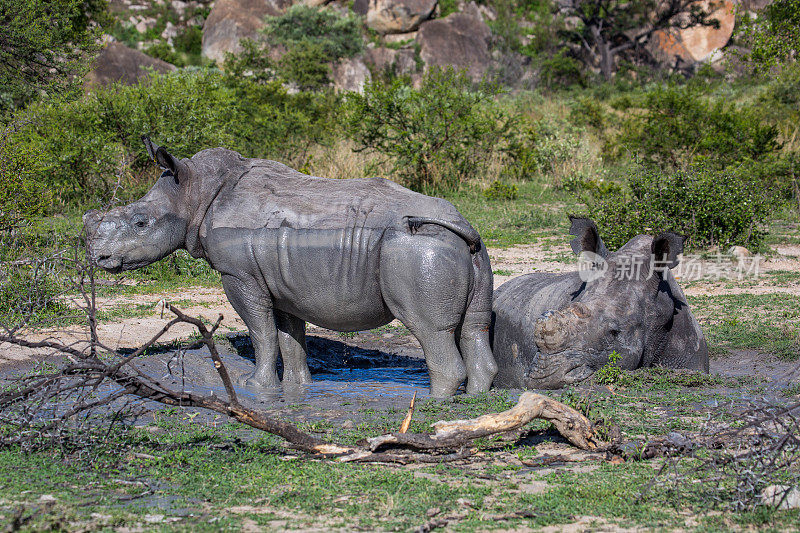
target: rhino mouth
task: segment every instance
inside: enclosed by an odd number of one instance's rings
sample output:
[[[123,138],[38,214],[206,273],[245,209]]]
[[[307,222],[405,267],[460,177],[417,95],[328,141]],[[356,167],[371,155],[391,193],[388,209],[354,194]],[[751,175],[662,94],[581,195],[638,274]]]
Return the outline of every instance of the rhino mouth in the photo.
[[[525,380],[527,388],[535,388],[556,389],[586,380],[595,373],[594,354],[570,350],[566,350],[555,354],[539,353],[537,358],[526,372]]]
[[[117,273],[123,270],[123,261],[121,257],[116,257],[109,255],[101,255],[96,259],[96,264],[105,270],[112,273]]]

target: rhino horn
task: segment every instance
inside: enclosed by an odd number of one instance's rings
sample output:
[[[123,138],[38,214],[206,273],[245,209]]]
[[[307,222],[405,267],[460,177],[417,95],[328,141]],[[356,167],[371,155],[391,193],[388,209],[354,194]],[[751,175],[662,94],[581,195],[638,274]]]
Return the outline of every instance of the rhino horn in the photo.
[[[566,347],[569,340],[575,337],[579,329],[580,324],[590,317],[591,313],[587,307],[579,302],[560,311],[548,312],[537,320],[534,327],[534,339],[541,352],[548,353],[555,353],[561,351]]]

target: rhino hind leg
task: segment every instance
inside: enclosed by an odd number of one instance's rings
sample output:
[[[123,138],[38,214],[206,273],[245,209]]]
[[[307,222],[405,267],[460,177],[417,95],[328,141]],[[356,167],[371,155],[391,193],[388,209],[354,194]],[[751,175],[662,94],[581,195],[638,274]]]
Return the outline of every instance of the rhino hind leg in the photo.
[[[222,281],[223,287],[230,303],[248,327],[255,354],[256,366],[253,374],[242,378],[239,384],[254,388],[276,389],[280,387],[276,366],[279,349],[277,327],[270,297],[262,292],[255,281],[251,279],[241,279],[228,275],[222,275]]]
[[[306,384],[312,381],[307,362],[307,350],[305,340],[305,321],[290,314],[275,309],[275,317],[278,334],[278,343],[284,366],[283,384]]]
[[[443,237],[423,235],[401,236],[384,243],[381,249],[380,282],[382,295],[388,308],[416,337],[422,346],[429,372],[431,396],[448,397],[454,395],[467,376],[467,371],[456,343],[456,331],[463,321],[471,288],[472,266],[468,247],[460,237],[444,232]]]
[[[473,256],[473,266],[475,273],[475,282],[472,292],[472,297],[469,303],[459,332],[458,343],[467,371],[467,393],[477,393],[489,390],[498,370],[497,364],[492,353],[490,337],[489,333],[492,319],[492,311],[493,279],[488,254],[484,246],[479,252]]]

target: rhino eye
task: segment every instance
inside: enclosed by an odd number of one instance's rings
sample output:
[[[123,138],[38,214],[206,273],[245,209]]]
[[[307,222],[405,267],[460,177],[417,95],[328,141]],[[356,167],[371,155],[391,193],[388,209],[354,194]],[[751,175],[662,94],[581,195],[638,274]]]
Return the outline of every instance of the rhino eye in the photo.
[[[147,217],[146,217],[142,215],[135,215],[131,220],[131,225],[132,225],[138,228],[143,228],[147,226],[148,222]]]

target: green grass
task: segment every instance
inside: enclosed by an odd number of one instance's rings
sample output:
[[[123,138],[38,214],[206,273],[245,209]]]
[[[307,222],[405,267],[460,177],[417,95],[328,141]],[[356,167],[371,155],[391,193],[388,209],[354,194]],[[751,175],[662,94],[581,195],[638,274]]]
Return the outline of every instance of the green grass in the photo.
[[[571,195],[554,189],[543,177],[538,180],[518,182],[519,194],[515,200],[488,200],[477,187],[466,187],[461,191],[444,197],[453,203],[478,231],[487,246],[504,247],[535,242],[539,236],[559,235],[566,234],[569,228],[567,215],[576,205]]]
[[[775,354],[784,359],[791,361],[800,358],[800,297],[788,294],[773,293],[759,295],[749,294],[706,296],[691,296],[687,298],[695,313],[700,317],[712,349],[717,351],[728,348],[738,348],[755,349]]]
[[[21,511],[29,529],[67,529],[141,526],[170,531],[206,531],[241,528],[251,522],[274,529],[323,528],[409,530],[429,522],[428,509],[438,508],[456,532],[568,524],[587,516],[605,525],[671,528],[685,525],[684,508],[704,505],[703,499],[684,501],[675,508],[658,485],[642,497],[643,488],[652,480],[658,461],[611,464],[596,461],[582,464],[578,470],[568,467],[530,468],[519,464],[539,454],[534,444],[479,440],[480,459],[470,465],[455,463],[408,468],[311,460],[287,450],[279,439],[237,424],[213,422],[213,427],[197,423],[188,412],[173,408],[155,412],[150,426],[107,431],[101,426],[72,445],[40,447],[32,451],[9,446],[0,452],[0,522]],[[697,404],[714,396],[718,379],[703,380],[693,373],[674,373],[663,369],[623,374],[628,380],[614,396],[591,389],[564,393],[563,400],[582,398],[590,416],[621,421],[625,435],[663,434],[668,431],[696,429]],[[508,391],[494,391],[480,395],[455,397],[452,401],[420,400],[411,431],[427,431],[433,421],[476,416],[509,408],[514,402]],[[397,429],[405,409],[380,411],[361,408],[362,422],[350,430],[328,420],[309,420],[300,427],[339,442],[349,442]],[[696,514],[702,531],[723,531],[733,522],[748,526],[798,527],[798,513],[761,509],[753,513]],[[657,392],[644,409],[634,396],[648,388]],[[660,412],[661,421],[644,423],[639,419]],[[546,483],[542,491],[528,491],[531,482]],[[42,495],[52,495],[55,503],[41,504]],[[531,427],[543,431],[547,425],[539,422]],[[523,510],[527,517],[511,516]]]

